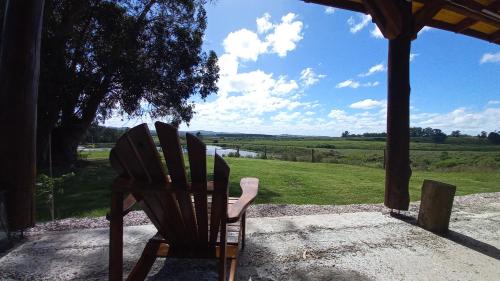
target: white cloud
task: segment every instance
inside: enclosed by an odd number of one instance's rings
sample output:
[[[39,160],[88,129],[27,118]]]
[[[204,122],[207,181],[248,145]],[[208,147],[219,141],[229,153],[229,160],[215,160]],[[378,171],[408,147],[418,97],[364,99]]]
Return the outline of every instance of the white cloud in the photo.
[[[496,105],[500,104],[500,100],[491,100],[486,104],[491,105]]]
[[[337,88],[343,88],[348,87],[356,89],[356,88],[360,87],[360,83],[354,80],[350,79],[343,81],[337,84],[336,87]]]
[[[295,121],[300,115],[300,113],[298,112],[289,113],[285,112],[281,112],[276,115],[272,117],[271,116],[271,120],[278,122],[288,122]]]
[[[420,35],[425,32],[433,30],[434,29],[428,26],[424,26],[418,33],[418,35]]]
[[[265,33],[273,28],[273,24],[269,21],[271,17],[269,13],[265,13],[262,17],[256,19],[258,33]]]
[[[410,53],[410,57],[409,58],[411,63],[418,55],[419,57],[419,54],[415,53]]]
[[[296,20],[297,16],[293,13],[289,13],[281,18],[281,23],[274,26],[274,31],[266,36],[266,41],[270,46],[272,52],[277,53],[281,57],[286,56],[287,52],[294,50],[296,47],[297,42],[304,38],[301,33],[304,24],[300,21]]]
[[[350,27],[350,32],[353,33],[353,34],[358,32],[364,28],[368,25],[371,19],[371,16],[369,15],[360,15],[359,17],[359,21],[356,21],[353,16],[350,17],[347,22]]]
[[[384,38],[383,34],[382,33],[376,24],[374,24],[374,28],[370,31],[371,36],[375,38],[380,39]]]
[[[380,72],[386,71],[386,68],[383,63],[381,63],[376,65],[375,65],[371,67],[370,68],[366,73],[362,73],[357,76],[363,77],[366,77],[374,74]]]
[[[335,12],[335,8],[331,7],[326,7],[325,9],[325,13],[328,14],[333,14]]]
[[[343,110],[336,109],[332,109],[328,115],[328,117],[336,119],[343,119],[347,116],[345,111]]]
[[[450,132],[453,130],[459,130],[465,133],[474,134],[478,133],[480,130],[489,131],[499,130],[498,121],[498,116],[500,116],[500,108],[487,108],[484,110],[479,112],[475,112],[468,110],[464,107],[460,107],[450,112],[441,114],[431,113],[424,113],[416,115],[412,115],[411,118],[413,125],[424,127],[429,127],[442,129],[444,131]]]
[[[320,79],[326,77],[326,75],[319,74],[319,75],[314,72],[312,68],[306,68],[301,71],[300,78],[301,82],[306,86],[310,86],[316,84],[319,80]]]
[[[480,60],[480,62],[481,64],[486,63],[496,63],[500,62],[500,52],[496,52],[498,53],[485,53]]]
[[[267,43],[261,41],[256,33],[247,29],[241,29],[231,33],[224,39],[223,44],[226,53],[230,54],[234,57],[239,58],[246,60],[251,60],[256,61],[259,55],[267,51]]]
[[[364,83],[363,82],[362,87],[375,87],[379,85],[379,82],[377,81],[373,82],[370,82]]]
[[[306,117],[307,116],[310,116],[315,115],[315,112],[311,111],[309,111],[305,112]]]
[[[376,108],[382,108],[386,106],[387,102],[384,100],[379,100],[379,101],[371,99],[364,99],[366,100],[359,101],[354,103],[350,105],[350,108],[357,109],[364,109],[364,110]]]

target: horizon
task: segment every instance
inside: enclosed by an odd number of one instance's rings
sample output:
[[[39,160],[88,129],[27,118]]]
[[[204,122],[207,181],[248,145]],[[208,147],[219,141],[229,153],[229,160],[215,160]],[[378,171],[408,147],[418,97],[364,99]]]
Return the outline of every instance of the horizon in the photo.
[[[218,131],[251,134],[318,136],[339,136],[344,130],[356,134],[386,131],[387,59],[387,42],[372,22],[370,17],[359,13],[296,1],[262,1],[257,5],[239,0],[222,0],[206,5],[208,21],[203,50],[214,50],[219,58],[220,74],[218,94],[209,96],[205,101],[193,97],[196,112],[188,127],[184,122],[179,129],[185,131]],[[498,79],[500,75],[500,49],[497,45],[474,38],[432,28],[424,28],[412,43],[411,64],[410,127],[436,127],[449,135],[454,129],[470,135],[499,130],[500,102]],[[107,126],[130,127],[140,123],[155,123],[147,114],[130,120],[126,117],[114,116],[102,124]]]

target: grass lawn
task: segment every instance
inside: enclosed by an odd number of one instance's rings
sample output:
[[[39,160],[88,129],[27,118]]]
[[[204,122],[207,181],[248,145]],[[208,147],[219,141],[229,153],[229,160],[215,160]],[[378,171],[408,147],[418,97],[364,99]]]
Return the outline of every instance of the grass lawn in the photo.
[[[260,188],[256,203],[322,204],[382,203],[384,198],[384,169],[340,164],[295,162],[239,158],[225,158],[231,168],[231,194],[237,195],[239,191],[239,178],[252,176],[260,178]],[[89,155],[86,164],[78,168],[75,176],[67,180],[64,184],[64,193],[56,196],[56,217],[61,218],[76,216],[100,216],[106,213],[109,206],[110,184],[115,175],[108,162],[106,153]],[[410,184],[411,201],[419,200],[421,183],[425,179],[432,179],[452,184],[457,185],[457,195],[486,192],[500,192],[500,173],[488,171],[452,172],[440,172],[414,171]],[[38,216],[40,220],[46,220],[50,216],[44,203],[39,201],[38,208]],[[213,158],[209,157],[208,167],[212,167]]]

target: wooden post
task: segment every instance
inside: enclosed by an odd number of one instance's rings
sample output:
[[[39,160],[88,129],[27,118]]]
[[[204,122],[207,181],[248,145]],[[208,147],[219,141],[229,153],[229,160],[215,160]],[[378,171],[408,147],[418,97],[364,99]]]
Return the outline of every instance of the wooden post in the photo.
[[[409,163],[409,103],[410,89],[409,60],[411,44],[412,28],[412,5],[410,1],[399,0],[394,1],[401,15],[402,21],[402,31],[396,38],[389,40],[388,63],[388,89],[387,122],[386,163],[385,194],[385,204],[388,208],[402,210],[408,210],[409,204],[409,181],[411,174]]]
[[[34,195],[36,171],[36,116],[40,53],[41,30],[42,24],[44,0],[11,0],[6,2],[2,35],[0,57],[0,131],[2,135],[0,139],[0,189],[7,190],[7,207],[8,219],[11,230],[20,230],[34,225],[35,221]]]
[[[313,164],[315,160],[314,157],[314,149],[311,149],[311,161]]]
[[[424,180],[421,193],[421,200],[418,218],[418,224],[423,228],[439,234],[447,234],[451,214],[454,197],[456,190],[456,186],[430,180]]]
[[[110,223],[109,258],[109,280],[114,281],[123,280],[123,216],[122,212],[123,200],[123,193],[118,191],[112,191],[111,198]]]

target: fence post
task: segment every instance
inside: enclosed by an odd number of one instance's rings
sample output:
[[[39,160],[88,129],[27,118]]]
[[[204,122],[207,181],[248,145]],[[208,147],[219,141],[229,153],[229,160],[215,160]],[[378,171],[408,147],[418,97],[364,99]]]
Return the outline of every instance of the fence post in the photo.
[[[264,158],[267,159],[267,146],[264,146]]]
[[[313,164],[315,159],[314,158],[314,149],[311,149],[311,161]]]

